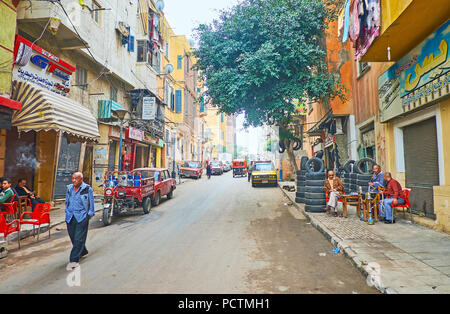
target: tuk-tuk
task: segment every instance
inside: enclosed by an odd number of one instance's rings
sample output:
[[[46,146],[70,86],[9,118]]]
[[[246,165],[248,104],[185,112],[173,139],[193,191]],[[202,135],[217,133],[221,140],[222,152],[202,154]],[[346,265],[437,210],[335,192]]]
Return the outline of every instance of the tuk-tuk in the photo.
[[[240,176],[246,176],[247,174],[247,160],[245,159],[235,159],[237,160],[233,160],[233,177]]]

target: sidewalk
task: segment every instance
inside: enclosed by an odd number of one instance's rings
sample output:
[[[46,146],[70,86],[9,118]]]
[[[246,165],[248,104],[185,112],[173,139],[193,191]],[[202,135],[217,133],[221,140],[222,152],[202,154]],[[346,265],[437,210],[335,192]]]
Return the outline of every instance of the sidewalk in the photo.
[[[359,219],[356,214],[356,210],[354,206],[349,207],[348,218],[336,218],[324,213],[307,213],[304,209],[304,204],[295,204],[295,192],[289,192],[282,190],[293,203],[297,210],[305,215],[312,225],[325,235],[335,247],[339,248],[374,285],[379,290],[384,293],[404,293],[408,294],[423,293],[450,293],[450,235],[443,233],[415,224],[411,224],[409,220],[400,219],[404,216],[399,212],[397,224],[389,225],[382,223],[377,223],[371,226]],[[280,182],[280,186],[296,184],[292,182]],[[342,210],[341,204],[338,210]]]

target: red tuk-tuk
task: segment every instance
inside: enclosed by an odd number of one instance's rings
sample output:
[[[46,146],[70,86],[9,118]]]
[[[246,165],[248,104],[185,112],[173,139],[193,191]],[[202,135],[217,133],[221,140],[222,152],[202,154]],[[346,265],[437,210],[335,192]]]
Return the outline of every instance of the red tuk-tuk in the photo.
[[[151,209],[151,205],[154,194],[154,177],[146,177],[138,170],[132,171],[109,171],[105,173],[104,180],[103,224],[107,226],[111,224],[113,216],[118,216],[119,214],[133,210],[138,207],[142,207],[144,214],[149,214]]]
[[[246,176],[248,168],[247,167],[247,160],[245,159],[236,159],[234,160],[233,161],[233,177],[238,176]]]

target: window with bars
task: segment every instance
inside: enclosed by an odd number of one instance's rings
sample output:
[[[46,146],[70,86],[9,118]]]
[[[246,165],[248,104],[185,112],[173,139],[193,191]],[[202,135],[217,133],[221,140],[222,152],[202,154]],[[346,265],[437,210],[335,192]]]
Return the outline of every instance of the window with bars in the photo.
[[[148,52],[147,45],[148,47],[147,41],[143,40],[139,40],[138,42],[137,40],[137,62],[147,62],[147,56]]]
[[[111,85],[110,86],[110,100],[114,100],[112,101],[117,102],[118,96],[117,98],[118,94],[118,89]]]
[[[78,65],[76,65],[76,85],[81,89],[86,89],[87,85],[87,70],[84,68]]]

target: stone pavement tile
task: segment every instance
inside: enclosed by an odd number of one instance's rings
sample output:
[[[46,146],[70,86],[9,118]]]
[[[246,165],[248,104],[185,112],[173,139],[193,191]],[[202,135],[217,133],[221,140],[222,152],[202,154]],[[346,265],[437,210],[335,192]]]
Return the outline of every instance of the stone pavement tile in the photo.
[[[440,285],[442,286],[437,286],[437,288],[435,289],[437,293],[442,294],[450,294],[450,285]]]
[[[435,267],[437,270],[447,275],[448,276],[450,276],[450,266],[446,266],[448,267]]]
[[[450,266],[450,260],[447,258],[443,258],[445,259],[437,259],[423,260],[423,262],[430,266],[435,267],[443,267]]]
[[[434,289],[430,286],[424,285],[416,285],[418,286],[413,286],[401,287],[395,288],[398,293],[401,294],[439,294],[438,289]]]
[[[414,276],[415,279],[423,282],[427,285],[434,286],[450,286],[450,279],[448,276],[438,275],[424,275],[418,274],[420,275]]]
[[[450,253],[444,252],[440,251],[442,252],[429,252],[413,253],[409,253],[419,259],[423,260],[438,259],[446,259],[449,261],[448,265],[439,265],[442,266],[450,266]]]
[[[392,251],[386,251],[382,253],[388,258],[388,259],[401,261],[404,260],[413,260],[417,259],[413,256],[400,250],[398,252]]]
[[[409,276],[405,274],[401,273],[388,273],[382,272],[379,278],[383,286],[387,287],[391,287],[397,290],[403,288],[419,286],[428,286],[428,284],[427,284],[421,280],[417,279],[413,276]]]

